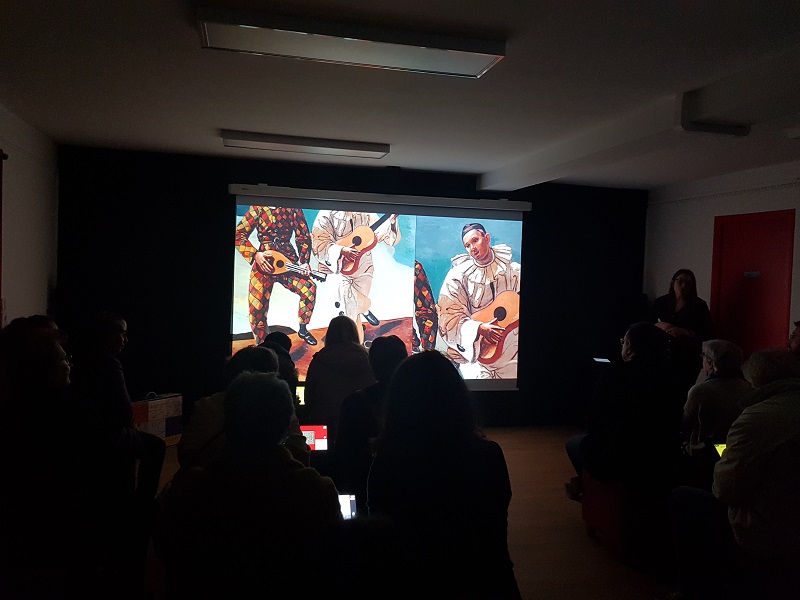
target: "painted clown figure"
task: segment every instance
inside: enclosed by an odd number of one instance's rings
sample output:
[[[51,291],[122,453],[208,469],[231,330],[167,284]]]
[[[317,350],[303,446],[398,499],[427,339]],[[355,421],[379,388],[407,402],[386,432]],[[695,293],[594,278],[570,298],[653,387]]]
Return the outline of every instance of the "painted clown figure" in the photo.
[[[343,240],[349,239],[357,228],[368,228],[374,232],[375,243],[382,242],[390,246],[396,245],[401,238],[396,215],[387,215],[385,219],[374,213],[321,210],[316,217],[312,229],[312,251],[319,261],[320,269],[324,272],[341,274],[337,296],[337,306],[339,313],[349,317],[356,323],[361,323],[361,317],[373,326],[379,325],[379,320],[370,312],[371,302],[369,296],[372,285],[374,267],[371,249],[360,249],[358,243],[344,244]]]
[[[460,368],[464,377],[482,379],[498,379],[515,378],[517,374],[518,328],[508,331],[489,320],[484,322],[472,319],[472,315],[492,304],[503,291],[519,292],[520,278],[520,264],[512,261],[512,249],[505,244],[491,245],[491,236],[480,223],[469,223],[462,228],[462,240],[467,253],[456,255],[451,261],[452,266],[443,283],[438,300],[439,334],[447,346],[447,354]],[[497,345],[501,341],[501,354],[490,364],[485,364],[481,359],[481,347],[486,342]]]
[[[309,273],[310,245],[310,234],[304,214],[301,209],[279,207],[251,206],[238,224],[235,236],[237,250],[252,265],[248,295],[250,324],[257,344],[262,343],[269,332],[267,320],[270,299],[275,281],[299,296],[298,315],[299,327],[297,335],[309,345],[316,345],[318,340],[306,329],[313,312],[317,285],[306,275],[301,272],[276,273],[271,251],[280,252],[290,261]],[[249,238],[255,230],[259,244],[257,250]],[[290,241],[294,235],[294,246]]]

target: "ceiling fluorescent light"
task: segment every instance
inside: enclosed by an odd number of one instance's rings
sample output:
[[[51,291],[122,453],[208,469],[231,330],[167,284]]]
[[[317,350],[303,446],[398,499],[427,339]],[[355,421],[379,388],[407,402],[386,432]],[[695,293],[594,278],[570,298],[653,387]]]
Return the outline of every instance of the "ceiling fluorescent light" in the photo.
[[[196,11],[203,47],[272,56],[288,57],[358,66],[472,78],[480,77],[505,56],[505,42],[384,28],[279,15],[268,15],[205,7],[201,7]]]
[[[381,159],[390,152],[390,145],[386,144],[303,137],[238,131],[222,130],[221,135],[225,147],[319,154],[352,157]]]

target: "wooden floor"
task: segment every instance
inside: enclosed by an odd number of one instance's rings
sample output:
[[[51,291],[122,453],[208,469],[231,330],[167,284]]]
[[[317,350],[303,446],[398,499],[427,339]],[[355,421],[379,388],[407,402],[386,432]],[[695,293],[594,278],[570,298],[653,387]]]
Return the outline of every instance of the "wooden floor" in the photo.
[[[509,469],[513,493],[509,514],[509,547],[523,599],[648,600],[664,589],[659,582],[619,562],[587,535],[581,517],[581,505],[566,498],[563,485],[573,473],[564,449],[564,441],[576,431],[558,428],[503,428],[486,430],[487,437],[498,442],[503,449]],[[177,469],[176,446],[168,447],[162,482],[168,481]]]
[[[564,449],[564,440],[578,431],[549,428],[508,428],[487,430],[487,436],[500,444],[504,451],[510,474],[513,496],[509,511],[509,547],[522,597],[526,600],[570,599],[603,600],[638,599],[649,600],[655,593],[663,591],[661,584],[619,562],[587,535],[581,516],[581,505],[566,498],[564,484],[574,472]]]

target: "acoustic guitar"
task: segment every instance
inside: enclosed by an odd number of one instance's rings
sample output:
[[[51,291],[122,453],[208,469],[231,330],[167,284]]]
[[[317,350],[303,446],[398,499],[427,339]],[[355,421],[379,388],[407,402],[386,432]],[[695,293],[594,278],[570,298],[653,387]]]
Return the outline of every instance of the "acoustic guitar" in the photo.
[[[272,255],[264,257],[274,266],[273,274],[280,274],[290,272],[306,276],[304,269],[299,265],[290,262],[288,258],[280,252],[273,250],[268,250]],[[312,278],[322,282],[326,281],[327,274],[319,271],[311,270],[308,274]]]
[[[520,299],[519,292],[505,291],[497,295],[491,304],[471,315],[471,319],[479,322],[497,325],[504,328],[500,338],[497,344],[493,344],[481,338],[478,362],[487,365],[492,364],[497,361],[502,354],[504,341],[511,332],[518,327]]]
[[[385,214],[372,225],[368,226],[363,225],[356,227],[352,233],[346,237],[336,241],[338,245],[355,249],[361,252],[358,258],[354,260],[349,260],[343,257],[343,265],[340,272],[346,275],[350,275],[357,270],[361,256],[366,252],[377,246],[377,239],[375,232],[380,226],[393,216],[398,215]]]

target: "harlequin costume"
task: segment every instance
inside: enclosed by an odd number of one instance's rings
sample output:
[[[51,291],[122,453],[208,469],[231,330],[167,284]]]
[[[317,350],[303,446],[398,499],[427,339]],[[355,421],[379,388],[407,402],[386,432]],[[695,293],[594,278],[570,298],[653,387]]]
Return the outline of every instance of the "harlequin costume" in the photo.
[[[278,207],[251,206],[236,228],[236,245],[238,250],[247,261],[253,265],[250,276],[248,299],[250,324],[257,344],[261,344],[268,333],[267,316],[271,294],[275,281],[299,296],[298,318],[299,322],[298,336],[312,346],[318,342],[306,329],[313,312],[316,295],[316,284],[308,278],[296,273],[267,274],[259,271],[255,263],[255,253],[271,250],[279,251],[295,264],[308,264],[310,257],[310,233],[302,209]],[[255,229],[259,245],[258,250],[248,238]],[[296,249],[290,242],[294,234]]]
[[[436,312],[435,301],[428,277],[421,263],[415,260],[414,275],[414,312],[417,328],[413,330],[412,350],[416,352],[434,349],[438,330],[438,316]]]

